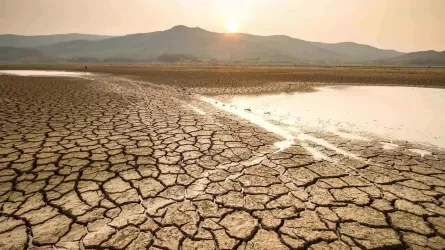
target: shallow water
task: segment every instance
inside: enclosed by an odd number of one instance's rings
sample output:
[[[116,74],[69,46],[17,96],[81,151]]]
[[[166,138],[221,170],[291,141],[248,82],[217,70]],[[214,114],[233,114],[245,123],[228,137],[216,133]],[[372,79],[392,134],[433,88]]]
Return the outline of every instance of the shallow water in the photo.
[[[58,71],[54,71],[34,70],[0,70],[0,75],[7,75],[28,76],[53,76],[74,77],[80,77],[84,76],[91,75],[91,73],[81,72],[76,72]]]
[[[359,135],[363,132],[380,136],[385,138],[432,144],[445,148],[445,89],[405,87],[373,86],[350,86],[341,88],[335,87],[320,87],[317,92],[255,96],[239,96],[232,98],[231,104],[240,109],[248,109],[252,113],[263,118],[264,120],[277,121],[283,126],[309,127],[318,128],[332,132],[354,139],[354,133]],[[357,135],[355,139],[367,139]],[[341,131],[347,131],[352,133],[348,135]]]

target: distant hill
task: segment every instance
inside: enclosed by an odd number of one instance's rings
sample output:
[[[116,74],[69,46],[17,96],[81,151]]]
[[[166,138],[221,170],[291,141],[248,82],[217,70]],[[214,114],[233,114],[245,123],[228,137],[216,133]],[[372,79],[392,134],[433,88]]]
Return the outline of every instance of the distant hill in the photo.
[[[380,49],[367,45],[359,44],[351,42],[343,42],[341,43],[331,43],[333,44],[325,43],[314,43],[319,47],[331,50],[341,54],[346,55],[358,61],[372,61],[381,59],[394,57],[404,55],[404,53],[393,50],[386,50]]]
[[[390,50],[382,50],[369,46],[352,43],[330,44],[311,42],[280,35],[274,36],[259,36],[248,34],[231,34],[210,32],[200,28],[191,28],[179,25],[165,31],[128,35],[97,41],[76,40],[42,47],[38,48],[53,56],[68,58],[75,56],[104,58],[115,57],[142,59],[155,59],[163,53],[192,55],[201,58],[215,58],[219,60],[246,60],[254,58],[259,58],[264,61],[278,61],[301,62],[310,61],[347,62],[366,61],[397,56],[404,53]]]
[[[65,34],[51,35],[29,36],[7,34],[5,35],[0,35],[0,46],[5,46],[22,47],[20,48],[26,47],[30,48],[44,46],[64,42],[76,40],[84,40],[95,41],[110,38],[111,36],[94,35],[84,34]]]
[[[73,62],[135,62],[184,63],[206,61],[213,63],[222,62],[230,63],[238,62],[305,64],[426,64],[443,64],[443,52],[429,51],[424,52],[404,53],[393,50],[385,50],[366,45],[351,42],[331,43],[311,42],[283,35],[265,36],[260,36],[242,33],[229,34],[212,32],[197,27],[193,28],[179,25],[168,30],[112,37],[76,34],[28,37],[8,35],[13,37],[17,42],[11,42],[11,37],[0,36],[0,45],[7,40],[15,47],[29,47],[37,50],[45,56],[58,61]]]
[[[50,58],[44,55],[44,53],[40,51],[35,49],[25,48],[18,48],[7,46],[2,46],[4,47],[0,47],[0,62],[4,63],[7,62],[41,62],[50,60]]]
[[[430,65],[441,66],[445,66],[445,51],[440,52],[431,50],[429,51],[422,51],[409,53],[399,56],[385,60],[382,60],[382,62],[387,63],[391,63],[391,62],[400,64],[413,65],[419,65],[426,66]]]

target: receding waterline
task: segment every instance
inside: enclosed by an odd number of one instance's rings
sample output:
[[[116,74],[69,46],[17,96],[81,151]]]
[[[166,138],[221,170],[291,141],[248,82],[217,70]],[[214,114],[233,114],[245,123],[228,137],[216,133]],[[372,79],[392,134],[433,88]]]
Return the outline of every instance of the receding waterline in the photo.
[[[80,77],[85,76],[92,75],[91,73],[83,72],[77,72],[59,71],[55,71],[35,70],[0,70],[0,75],[6,75],[27,76],[51,76],[58,77],[56,76],[63,77]]]
[[[248,109],[260,116],[265,120],[277,121],[288,126],[314,127],[330,131],[334,130],[349,131],[353,133],[365,132],[386,138],[431,144],[445,148],[445,89],[406,87],[372,86],[352,86],[345,88],[321,87],[318,92],[253,96],[235,96],[230,103],[241,110]]]
[[[279,152],[293,145],[295,137],[291,133],[285,129],[281,127],[271,123],[267,121],[261,117],[254,114],[248,111],[227,105],[212,98],[201,96],[200,99],[201,100],[211,104],[227,112],[232,113],[257,125],[262,127],[267,130],[273,133],[277,134],[281,136],[286,140],[279,142],[278,141],[275,145],[278,149]]]

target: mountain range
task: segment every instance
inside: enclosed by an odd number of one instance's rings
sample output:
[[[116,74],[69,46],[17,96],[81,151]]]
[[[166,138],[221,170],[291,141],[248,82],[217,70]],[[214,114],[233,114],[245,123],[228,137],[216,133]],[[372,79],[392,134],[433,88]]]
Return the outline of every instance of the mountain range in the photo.
[[[177,60],[191,58],[197,62],[255,63],[323,64],[360,64],[425,65],[445,65],[445,52],[428,51],[405,53],[394,50],[385,50],[366,45],[351,42],[331,43],[311,42],[282,35],[266,36],[260,36],[243,33],[221,33],[211,32],[197,27],[193,28],[179,25],[167,30],[121,36],[107,36],[76,34],[36,36],[0,35],[0,62],[6,63],[25,62],[83,62],[105,62],[109,61],[126,62],[162,62],[162,58],[181,58]],[[179,55],[174,57],[164,55]]]
[[[65,42],[77,40],[95,41],[102,40],[113,37],[111,36],[96,35],[82,34],[73,34],[48,35],[33,36],[29,36],[17,35],[10,34],[0,35],[0,47],[9,46],[24,48],[44,46]]]

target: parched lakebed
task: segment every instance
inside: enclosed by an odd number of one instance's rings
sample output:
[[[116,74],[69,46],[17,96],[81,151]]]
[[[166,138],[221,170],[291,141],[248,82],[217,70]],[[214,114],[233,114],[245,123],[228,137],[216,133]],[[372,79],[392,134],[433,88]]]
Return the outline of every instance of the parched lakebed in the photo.
[[[286,102],[282,97],[262,97],[234,99],[232,105],[182,88],[119,76],[93,74],[86,77],[44,77],[0,75],[0,249],[255,249],[391,249],[416,248],[441,249],[445,244],[445,153],[443,149],[396,141],[392,144],[384,137],[375,138],[352,131],[342,131],[313,127],[311,122],[297,124],[304,103],[314,105],[310,100],[303,103]],[[341,97],[334,104],[323,98],[325,109],[337,112],[348,107],[347,97]],[[316,107],[305,106],[307,114],[300,118],[309,121]],[[323,95],[323,91],[296,95]],[[329,119],[328,114],[320,113],[319,119]],[[338,114],[337,123],[346,116]]]

